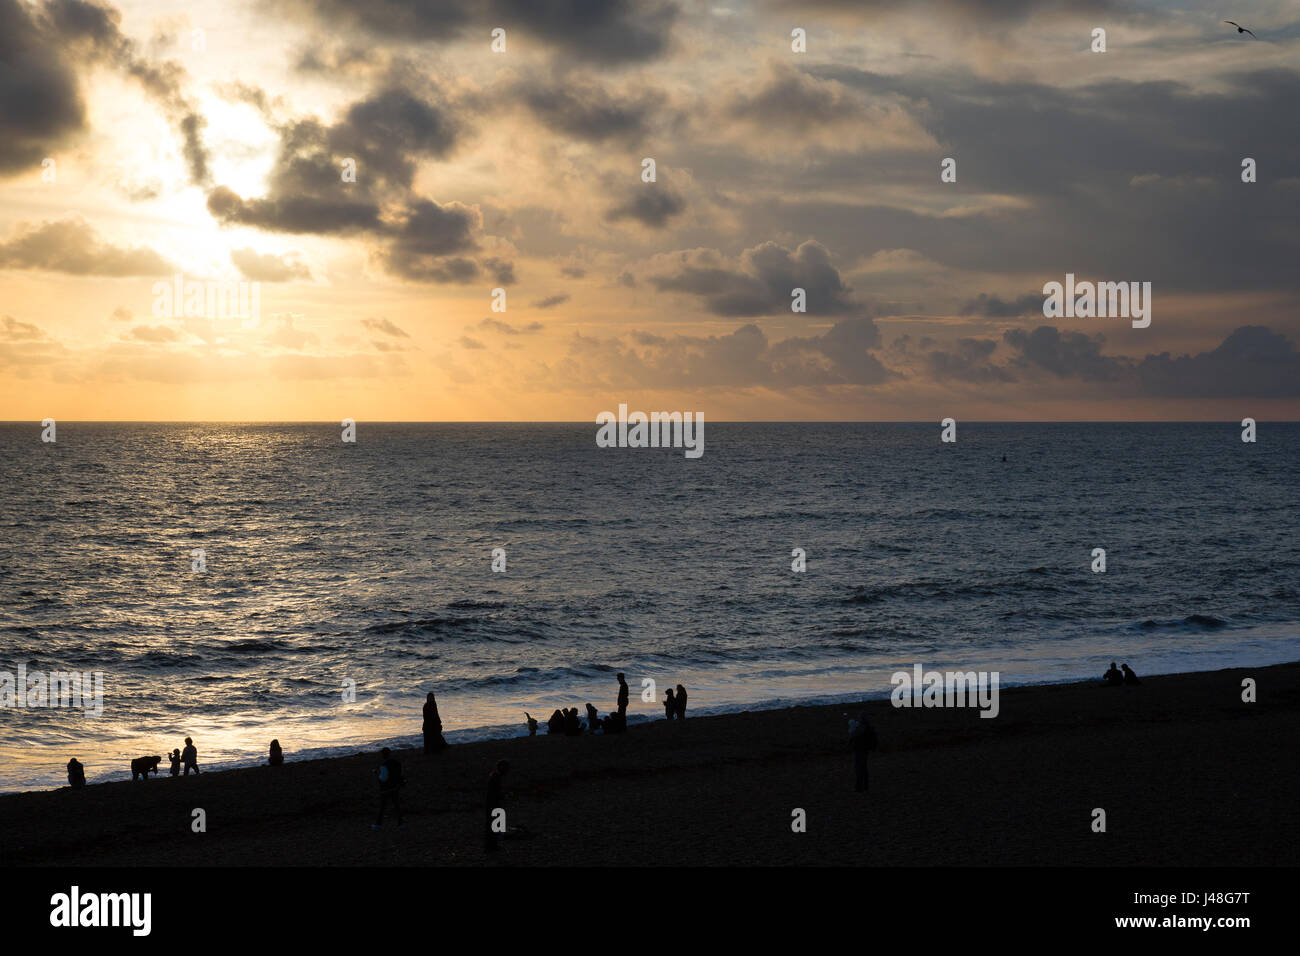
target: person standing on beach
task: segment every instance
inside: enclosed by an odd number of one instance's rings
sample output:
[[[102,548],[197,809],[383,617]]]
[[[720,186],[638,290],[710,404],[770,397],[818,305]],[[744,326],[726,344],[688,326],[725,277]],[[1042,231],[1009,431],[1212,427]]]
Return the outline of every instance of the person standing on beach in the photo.
[[[391,803],[396,811],[398,828],[405,828],[400,803],[400,789],[405,783],[401,762],[392,758],[389,748],[384,747],[380,752],[381,761],[375,772],[379,785],[379,806],[377,819],[371,828],[378,831],[381,827],[386,806]]]
[[[629,701],[629,689],[625,679],[625,675],[621,672],[617,674],[617,679],[619,683],[619,689],[617,701],[617,710],[620,717],[625,717]]]
[[[857,720],[849,722],[850,740],[854,755],[855,792],[867,793],[868,788],[868,753],[877,747],[877,737],[867,718],[867,714],[863,710]]]
[[[278,739],[274,739],[270,742],[268,764],[270,766],[281,766],[284,762],[284,758],[281,746]]]
[[[504,813],[502,780],[509,769],[509,763],[504,760],[499,760],[489,775],[485,804],[484,846],[485,852],[495,852],[499,849],[497,840],[493,828],[494,816],[499,809]]]
[[[198,775],[200,771],[197,762],[197,751],[190,737],[185,737],[185,747],[181,754],[181,760],[184,765],[184,775],[188,776],[191,770]]]
[[[85,774],[84,767],[75,757],[70,759],[67,765],[67,775],[70,786],[74,789],[81,789],[85,784]]]
[[[671,721],[676,715],[677,711],[674,690],[670,687],[665,694],[664,704],[666,719]]]
[[[683,685],[679,684],[676,687],[676,693],[675,702],[677,715],[677,719],[684,720],[686,714],[687,700],[687,692]]]
[[[181,753],[179,749],[174,749],[169,756],[170,766],[170,774],[172,777],[179,776],[181,772]]]
[[[423,709],[423,723],[424,749],[425,755],[441,751],[449,747],[442,734],[442,724],[434,694],[429,691]]]

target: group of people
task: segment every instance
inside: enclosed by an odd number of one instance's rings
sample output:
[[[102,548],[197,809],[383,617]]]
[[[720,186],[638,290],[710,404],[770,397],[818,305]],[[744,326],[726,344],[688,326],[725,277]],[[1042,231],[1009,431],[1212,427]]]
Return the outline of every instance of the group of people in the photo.
[[[578,708],[560,708],[555,710],[545,724],[548,735],[578,736],[585,732],[611,734],[625,733],[627,727],[626,716],[630,693],[624,673],[617,673],[619,686],[616,710],[601,719],[596,707],[590,702],[585,704],[586,722],[581,719]],[[684,685],[678,684],[675,689],[669,689],[665,696],[664,703],[666,719],[685,719],[688,696]],[[526,724],[530,736],[536,736],[540,726],[539,721],[525,711]]]
[[[1121,669],[1117,669],[1115,662],[1111,662],[1109,670],[1104,673],[1103,678],[1108,686],[1137,685],[1141,683],[1136,674],[1126,662]]]
[[[175,748],[168,756],[171,777],[187,776],[192,772],[199,775],[200,770],[197,760],[197,749],[191,737],[185,737],[185,749]],[[150,773],[159,774],[163,756],[154,755],[134,758],[130,761],[132,780],[147,780]],[[67,764],[67,780],[73,789],[84,788],[86,780],[84,764],[74,757]],[[284,762],[284,756],[279,740],[271,740],[269,747],[268,766],[281,766]]]

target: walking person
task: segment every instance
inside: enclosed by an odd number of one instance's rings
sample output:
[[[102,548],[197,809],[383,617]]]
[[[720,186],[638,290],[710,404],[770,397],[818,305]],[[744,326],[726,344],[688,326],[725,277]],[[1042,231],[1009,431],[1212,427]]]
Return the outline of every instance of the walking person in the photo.
[[[196,776],[200,771],[197,762],[197,751],[190,737],[186,737],[185,742],[186,746],[181,753],[181,760],[184,766],[184,776],[188,776],[192,768]]]
[[[400,802],[400,790],[405,783],[401,762],[391,757],[390,749],[385,747],[380,752],[381,761],[375,772],[379,785],[379,805],[377,819],[371,828],[378,831],[381,827],[385,809],[391,803],[396,813],[398,828],[403,830],[404,824]]]
[[[849,720],[849,736],[854,755],[855,792],[867,793],[868,788],[868,753],[877,747],[877,737],[867,718],[867,714],[863,710],[856,721]]]

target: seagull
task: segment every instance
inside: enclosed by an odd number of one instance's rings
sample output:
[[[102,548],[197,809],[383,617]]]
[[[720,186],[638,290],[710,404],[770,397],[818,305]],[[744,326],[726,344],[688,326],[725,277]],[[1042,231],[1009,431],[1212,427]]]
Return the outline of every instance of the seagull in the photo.
[[[1252,31],[1241,26],[1233,21],[1225,21],[1224,22],[1236,27],[1239,34],[1244,33],[1250,34],[1253,38],[1257,39],[1256,35]]]

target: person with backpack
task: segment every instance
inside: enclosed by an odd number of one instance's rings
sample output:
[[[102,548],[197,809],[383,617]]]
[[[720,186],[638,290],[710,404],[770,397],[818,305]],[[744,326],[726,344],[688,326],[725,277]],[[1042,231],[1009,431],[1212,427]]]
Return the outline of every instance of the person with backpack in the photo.
[[[381,761],[375,772],[379,785],[379,807],[377,819],[371,828],[378,831],[381,827],[386,806],[391,803],[396,811],[398,828],[403,830],[404,824],[400,803],[400,790],[405,784],[401,762],[391,757],[390,749],[385,747],[380,752]]]
[[[877,737],[867,718],[867,714],[863,710],[857,720],[849,720],[849,736],[854,755],[855,792],[867,793],[868,788],[868,754],[877,747]]]

